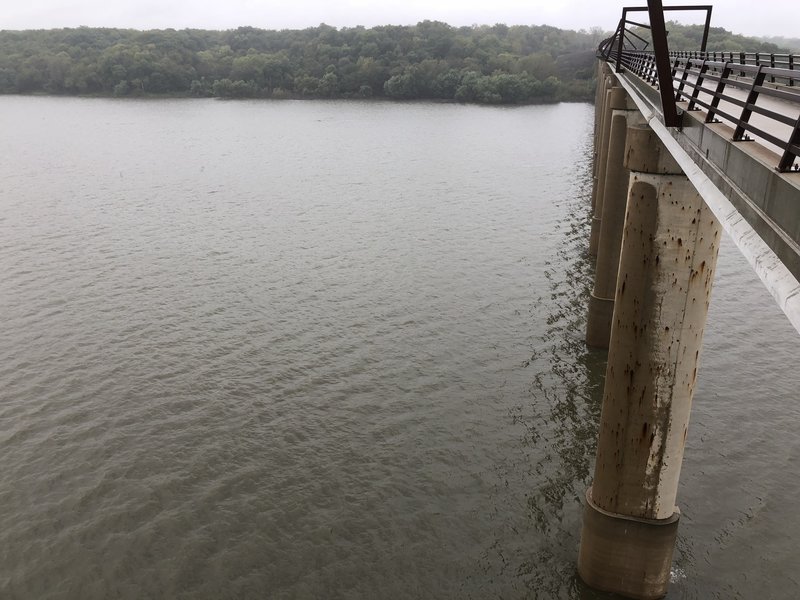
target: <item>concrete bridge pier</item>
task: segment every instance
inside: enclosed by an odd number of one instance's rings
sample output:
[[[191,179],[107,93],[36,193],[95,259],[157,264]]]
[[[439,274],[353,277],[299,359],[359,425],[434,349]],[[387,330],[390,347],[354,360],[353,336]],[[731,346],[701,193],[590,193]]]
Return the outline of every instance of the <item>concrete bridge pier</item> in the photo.
[[[595,94],[595,103],[593,147],[593,178],[592,201],[592,207],[594,207],[594,200],[597,190],[597,181],[599,166],[599,159],[602,125],[602,120],[605,108],[606,92],[612,85],[612,79],[608,71],[608,67],[602,62],[598,62],[596,91]]]
[[[590,256],[596,256],[598,245],[602,211],[603,193],[605,183],[608,145],[607,143],[611,125],[611,98],[612,90],[618,90],[617,94],[622,92],[622,88],[613,86],[612,79],[609,75],[604,82],[605,93],[598,116],[601,125],[595,139],[595,146],[598,150],[595,162],[596,172],[593,182],[593,193],[592,198],[593,216],[590,235],[589,252]]]
[[[635,105],[622,88],[613,88],[609,96],[611,122],[607,143],[604,185],[602,196],[594,287],[589,299],[586,335],[586,341],[589,346],[608,349],[609,344],[624,219],[628,197],[630,173],[625,160],[626,138],[628,127],[642,124],[646,121]]]
[[[587,490],[578,566],[579,575],[589,586],[632,598],[653,599],[666,595],[679,517],[676,495],[700,353],[720,237],[720,225],[651,129],[642,126],[628,129],[626,154],[631,181],[624,227],[593,485]]]

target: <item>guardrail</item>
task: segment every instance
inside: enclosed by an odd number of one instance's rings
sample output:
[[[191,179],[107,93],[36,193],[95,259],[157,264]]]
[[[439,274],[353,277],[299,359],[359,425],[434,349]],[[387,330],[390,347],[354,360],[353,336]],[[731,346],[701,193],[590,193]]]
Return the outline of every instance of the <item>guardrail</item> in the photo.
[[[719,117],[729,121],[734,127],[732,142],[751,141],[751,135],[762,139],[777,147],[783,153],[776,168],[780,172],[800,171],[800,164],[795,162],[800,155],[800,56],[794,55],[718,52],[669,52],[675,101],[688,101],[687,110],[706,110],[705,122],[719,122]],[[600,57],[615,63],[618,71],[629,71],[655,88],[659,88],[659,77],[655,52],[626,50],[608,53],[608,48],[604,48],[605,54]],[[785,103],[785,111],[759,104],[759,99],[771,98]],[[764,126],[758,126],[750,121],[754,114],[763,117]]]
[[[758,66],[762,65],[774,68],[790,70],[800,70],[800,55],[772,53],[738,52],[724,52],[674,51],[669,53],[672,58],[689,58],[698,60],[707,60],[715,62],[728,62],[737,64]],[[798,85],[796,80],[790,79],[786,85],[793,86]],[[776,83],[774,74],[770,82]]]

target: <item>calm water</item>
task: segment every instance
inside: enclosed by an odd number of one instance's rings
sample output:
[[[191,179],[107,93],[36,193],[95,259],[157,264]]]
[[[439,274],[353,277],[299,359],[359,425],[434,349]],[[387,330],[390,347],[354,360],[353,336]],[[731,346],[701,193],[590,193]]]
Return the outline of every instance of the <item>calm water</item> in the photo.
[[[575,577],[582,495],[591,474],[605,356],[581,343],[592,267],[587,258],[592,107],[579,104],[505,109],[445,105],[315,102],[128,101],[1,97],[0,102],[0,575],[0,597],[13,599],[218,598],[596,598]],[[670,598],[794,598],[800,595],[797,500],[800,495],[799,339],[730,243],[722,249],[679,498],[683,516]]]

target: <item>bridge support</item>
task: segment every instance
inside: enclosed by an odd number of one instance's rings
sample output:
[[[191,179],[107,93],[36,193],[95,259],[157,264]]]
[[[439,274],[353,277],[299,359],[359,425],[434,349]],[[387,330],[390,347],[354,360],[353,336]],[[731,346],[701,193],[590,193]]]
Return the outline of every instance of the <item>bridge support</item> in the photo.
[[[589,302],[586,335],[586,341],[589,346],[608,349],[610,336],[623,227],[629,188],[629,171],[625,163],[626,133],[629,126],[644,124],[644,118],[622,88],[613,88],[609,96],[611,112],[611,124],[607,142],[604,187],[601,197],[601,214],[594,286]]]
[[[600,124],[595,136],[595,145],[597,152],[595,159],[595,175],[593,181],[593,193],[592,197],[593,217],[590,236],[589,251],[590,256],[596,256],[598,247],[606,172],[608,141],[611,124],[611,97],[612,89],[616,89],[620,93],[624,93],[620,87],[613,88],[612,79],[610,75],[604,77],[603,82],[602,103],[596,106],[596,119]]]
[[[654,599],[666,595],[679,516],[676,495],[720,235],[720,225],[653,132],[647,127],[628,128],[626,154],[631,179],[625,220],[593,484],[587,492],[578,566],[579,576],[591,587],[633,598]]]

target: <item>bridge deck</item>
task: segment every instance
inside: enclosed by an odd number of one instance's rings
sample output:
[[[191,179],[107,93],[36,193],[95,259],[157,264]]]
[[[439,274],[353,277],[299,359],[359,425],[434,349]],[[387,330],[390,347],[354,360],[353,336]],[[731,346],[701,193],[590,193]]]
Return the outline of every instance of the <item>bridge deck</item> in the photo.
[[[757,127],[781,139],[789,139],[792,132],[792,126],[780,122],[758,113],[753,113],[749,121]],[[785,116],[796,122],[800,115],[800,103],[793,103],[770,97],[760,97],[758,104],[763,108]],[[722,113],[737,115],[741,112],[741,107],[727,100],[721,100],[718,107]],[[757,135],[752,135],[753,140],[775,153],[778,159],[782,153],[782,149],[765,139]],[[747,100],[748,93],[744,89],[729,87],[726,91],[728,95],[743,102]],[[718,119],[732,128],[736,128],[736,122],[719,114]],[[703,91],[698,94],[699,99],[711,104],[712,95]],[[686,111],[689,101],[678,102],[678,107]],[[697,78],[693,77],[688,80],[695,84]],[[746,81],[742,84],[746,86],[750,83]],[[705,115],[706,111],[700,111]]]

